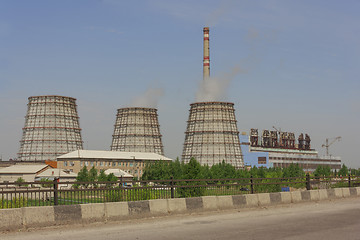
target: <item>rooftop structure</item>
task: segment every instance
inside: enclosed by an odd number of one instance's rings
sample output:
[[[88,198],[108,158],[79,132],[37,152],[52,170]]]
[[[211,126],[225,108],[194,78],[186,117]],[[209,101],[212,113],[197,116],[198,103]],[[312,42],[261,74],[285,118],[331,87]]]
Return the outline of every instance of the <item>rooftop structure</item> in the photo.
[[[191,104],[191,107],[188,122],[183,150],[182,159],[185,163],[189,162],[192,157],[202,164],[211,166],[220,163],[224,161],[238,168],[244,167],[240,145],[238,128],[237,127],[234,110],[233,103],[221,102],[201,102]]]
[[[117,110],[117,116],[115,124],[114,131],[111,148],[112,151],[139,152],[149,152],[156,153],[162,155],[164,154],[157,113],[157,109],[153,108],[145,108],[133,107],[131,108],[122,108]]]
[[[83,149],[83,142],[81,136],[81,130],[79,126],[79,120],[77,110],[76,99],[69,97],[50,95],[46,96],[37,96],[29,97],[29,99],[27,114],[25,118],[25,125],[23,129],[23,135],[20,144],[20,149],[18,155],[18,161],[44,161],[46,160],[55,161],[57,156],[79,149]]]

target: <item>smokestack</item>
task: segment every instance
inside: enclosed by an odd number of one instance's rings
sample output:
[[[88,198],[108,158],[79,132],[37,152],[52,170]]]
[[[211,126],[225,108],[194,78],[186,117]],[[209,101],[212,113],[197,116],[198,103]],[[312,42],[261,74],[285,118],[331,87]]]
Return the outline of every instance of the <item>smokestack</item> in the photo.
[[[203,29],[204,37],[204,41],[203,45],[204,49],[203,54],[203,78],[204,80],[210,77],[210,65],[209,48],[209,27],[204,27]]]

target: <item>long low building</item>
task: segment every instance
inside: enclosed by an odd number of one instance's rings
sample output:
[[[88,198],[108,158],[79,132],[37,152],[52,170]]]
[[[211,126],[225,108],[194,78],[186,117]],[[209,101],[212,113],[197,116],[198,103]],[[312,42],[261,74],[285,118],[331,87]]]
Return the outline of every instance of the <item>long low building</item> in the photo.
[[[140,178],[142,175],[145,167],[147,163],[153,163],[159,161],[165,161],[169,162],[173,160],[171,159],[156,153],[136,152],[105,151],[91,150],[77,150],[57,157],[58,164],[58,168],[68,170],[72,172],[77,173],[85,166],[89,169],[93,167],[99,170],[105,169],[104,170],[117,168],[122,170],[136,177]]]

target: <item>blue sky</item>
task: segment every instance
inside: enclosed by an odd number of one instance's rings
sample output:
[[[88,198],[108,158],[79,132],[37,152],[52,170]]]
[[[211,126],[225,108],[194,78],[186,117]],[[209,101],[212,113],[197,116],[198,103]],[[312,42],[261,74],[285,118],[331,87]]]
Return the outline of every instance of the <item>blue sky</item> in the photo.
[[[330,153],[342,157],[344,163],[351,167],[360,168],[359,154],[356,148],[360,143],[360,82],[359,77],[360,51],[360,1],[286,1],[278,0],[256,1],[184,1],[157,0],[147,1],[93,0],[32,1],[20,0],[0,0],[0,153],[4,159],[15,157],[18,150],[29,96],[54,94],[75,97],[77,101],[84,146],[88,149],[109,149],[117,108],[130,106],[148,92],[162,92],[151,99],[156,102],[166,155],[173,158],[181,155],[182,147],[190,103],[194,102],[202,77],[202,28],[210,25],[210,44],[211,76],[221,79],[236,68],[242,69],[232,79],[222,100],[235,103],[239,132],[248,132],[250,128],[271,129],[273,125],[285,131],[310,133],[313,147],[323,154],[321,146],[327,138],[342,136],[342,140],[330,146]]]

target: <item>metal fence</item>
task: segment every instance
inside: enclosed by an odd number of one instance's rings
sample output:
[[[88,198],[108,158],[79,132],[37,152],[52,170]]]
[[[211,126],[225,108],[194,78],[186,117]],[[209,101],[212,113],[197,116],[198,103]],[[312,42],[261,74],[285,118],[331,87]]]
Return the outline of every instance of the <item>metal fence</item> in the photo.
[[[145,200],[190,197],[222,195],[230,195],[249,194],[267,192],[273,192],[332,188],[341,187],[351,187],[360,186],[360,177],[353,176],[349,176],[341,178],[337,177],[311,177],[308,175],[304,177],[282,178],[256,178],[218,179],[183,179],[179,180],[171,179],[167,180],[135,181],[121,180],[114,182],[60,182],[56,180],[48,182],[26,182],[20,183],[14,182],[0,183],[0,208],[16,208],[30,206],[45,206],[96,203]]]

